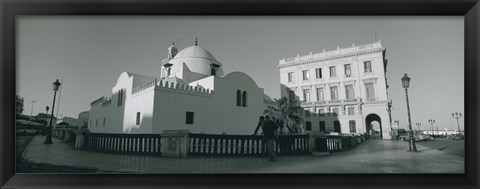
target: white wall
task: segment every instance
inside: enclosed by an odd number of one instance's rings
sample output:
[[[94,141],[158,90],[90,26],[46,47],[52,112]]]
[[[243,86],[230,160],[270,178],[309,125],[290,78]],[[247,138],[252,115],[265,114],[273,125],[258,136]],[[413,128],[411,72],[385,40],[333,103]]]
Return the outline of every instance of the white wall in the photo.
[[[125,105],[124,117],[123,126],[123,130],[122,128],[123,133],[152,133],[153,116],[154,94],[154,90],[155,86],[142,91],[132,95],[132,94],[128,95]],[[137,125],[137,112],[140,112],[140,123],[141,124]]]
[[[214,98],[212,94],[201,93],[189,91],[187,90],[164,87],[156,87],[154,97],[153,121],[152,132],[155,133],[161,133],[165,130],[189,130],[192,132],[202,132],[209,133],[209,131],[215,128],[215,123],[211,121],[214,114],[212,111]],[[194,112],[194,124],[192,125],[186,124],[186,111]]]
[[[142,132],[148,132],[143,130],[139,130],[137,126],[131,124],[133,119],[134,121],[136,115],[132,118],[124,119],[124,115],[132,115],[131,111],[139,110],[130,108],[137,107],[133,104],[142,102],[144,104],[148,104],[148,99],[153,99],[152,97],[148,98],[148,94],[144,96],[147,99],[135,98],[135,100],[131,100],[132,87],[139,86],[153,79],[154,78],[150,77],[123,72],[119,77],[115,85],[112,89],[111,104],[103,107],[101,102],[91,107],[89,115],[89,128],[91,132],[106,133],[119,133]],[[118,104],[119,92],[122,88],[124,92],[122,102],[120,106]],[[106,121],[104,127],[103,122],[104,117]],[[126,112],[126,109],[131,110]]]
[[[258,87],[254,80],[246,74],[239,72],[234,72],[225,76],[225,78],[216,78],[215,85],[215,103],[214,109],[216,122],[223,132],[230,134],[253,134],[258,123],[258,117],[264,114],[264,90]],[[236,106],[236,96],[237,90],[243,91],[247,91],[247,107],[240,107]]]
[[[194,133],[217,134],[227,133],[228,134],[252,134],[255,130],[258,119],[263,113],[263,89],[259,88],[251,78],[245,74],[237,72],[226,75],[225,78],[217,77],[213,77],[203,80],[208,84],[212,79],[214,83],[215,90],[213,94],[208,94],[168,88],[158,86],[155,90],[153,133],[160,133],[164,130],[170,130],[187,129]],[[239,88],[242,91],[247,91],[247,107],[240,107],[236,106],[236,92]],[[186,124],[186,111],[194,112],[194,124]]]

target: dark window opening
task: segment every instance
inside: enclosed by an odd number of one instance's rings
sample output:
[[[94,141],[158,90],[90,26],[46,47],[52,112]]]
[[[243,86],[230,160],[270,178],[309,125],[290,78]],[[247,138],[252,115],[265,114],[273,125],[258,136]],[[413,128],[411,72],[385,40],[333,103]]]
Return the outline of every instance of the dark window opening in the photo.
[[[215,76],[216,74],[216,69],[215,68],[211,68],[211,76]]]
[[[320,126],[319,130],[325,132],[326,130],[325,121],[320,121],[319,124],[319,128]]]
[[[121,89],[118,94],[117,106],[122,106],[123,100],[123,95],[124,91],[125,90]]]
[[[243,107],[247,107],[247,92],[245,91],[243,91],[242,98],[242,105]]]
[[[336,132],[341,133],[341,130],[340,123],[341,122],[337,121],[332,122],[334,123],[334,132]]]
[[[347,77],[351,77],[351,65],[350,64],[346,64],[344,65],[345,75]]]
[[[237,90],[236,95],[236,106],[241,106],[241,91],[239,90]]]
[[[371,61],[365,61],[364,64],[364,72],[372,72]]]
[[[194,112],[186,112],[186,124],[194,124]]]
[[[318,79],[322,78],[322,69],[321,68],[317,68],[316,71],[316,78]]]
[[[310,121],[306,121],[306,131],[311,131],[312,130],[311,126],[311,122]]]
[[[356,131],[356,124],[355,120],[350,120],[349,123],[350,131],[351,133],[355,133]]]
[[[136,125],[140,125],[140,112],[137,112],[136,117]]]

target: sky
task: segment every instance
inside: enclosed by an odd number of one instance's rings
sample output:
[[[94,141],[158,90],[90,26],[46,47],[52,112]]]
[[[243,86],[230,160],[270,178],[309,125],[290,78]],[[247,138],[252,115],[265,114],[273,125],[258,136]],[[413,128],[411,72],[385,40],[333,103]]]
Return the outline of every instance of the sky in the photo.
[[[62,79],[62,89],[56,100],[61,102],[56,107],[59,117],[77,117],[80,112],[89,110],[90,102],[102,96],[111,96],[111,90],[121,73],[125,71],[148,76],[156,76],[160,74],[161,60],[167,58],[167,49],[173,41],[180,50],[194,44],[197,36],[199,45],[210,51],[222,65],[225,75],[238,70],[251,76],[267,95],[277,99],[280,95],[279,74],[278,64],[280,59],[335,49],[339,46],[343,48],[358,45],[370,43],[381,39],[386,50],[386,59],[388,59],[387,76],[390,86],[388,94],[393,103],[392,120],[399,120],[401,129],[408,125],[405,92],[401,84],[401,79],[406,72],[411,79],[409,95],[412,125],[417,130],[416,123],[421,123],[420,130],[431,129],[428,119],[433,119],[440,130],[457,128],[457,120],[450,117],[453,112],[464,113],[464,24],[462,16],[314,16],[19,16],[17,20],[16,51],[16,93],[24,98],[24,111],[26,115],[44,113],[46,105],[52,107],[53,96],[52,83],[57,79]],[[463,116],[459,126],[463,130]]]

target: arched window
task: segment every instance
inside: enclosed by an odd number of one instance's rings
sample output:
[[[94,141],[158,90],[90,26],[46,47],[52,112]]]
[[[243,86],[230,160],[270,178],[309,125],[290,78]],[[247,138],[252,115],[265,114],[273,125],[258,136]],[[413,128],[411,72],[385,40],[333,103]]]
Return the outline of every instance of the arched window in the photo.
[[[241,106],[241,91],[239,90],[237,90],[236,97],[236,104],[237,106]]]
[[[123,102],[123,97],[124,91],[125,90],[121,89],[118,94],[117,106],[122,106]]]
[[[243,107],[247,107],[247,92],[245,91],[243,91],[242,98],[242,105]]]

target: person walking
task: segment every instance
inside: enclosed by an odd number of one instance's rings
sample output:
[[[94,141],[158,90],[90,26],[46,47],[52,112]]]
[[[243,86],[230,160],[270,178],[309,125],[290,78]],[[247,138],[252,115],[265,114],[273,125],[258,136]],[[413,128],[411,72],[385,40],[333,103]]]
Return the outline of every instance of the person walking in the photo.
[[[370,135],[373,140],[375,140],[375,133],[373,128],[371,128],[369,132]]]
[[[276,130],[279,127],[270,119],[269,115],[265,116],[265,122],[263,125],[263,129],[262,127],[264,139],[266,140],[267,144],[267,150],[270,161],[276,161],[275,144],[275,140],[277,139]]]
[[[257,135],[258,131],[259,133],[260,128],[262,128],[262,131],[260,131],[260,135],[264,135],[263,131],[263,127],[265,123],[265,119],[264,116],[260,116],[259,119],[259,121],[255,130],[253,134],[253,135]],[[265,137],[262,137],[261,142],[261,147],[262,149],[266,149],[266,142]],[[266,157],[267,155],[265,151],[265,154],[262,150],[261,157]]]
[[[392,137],[395,144],[397,141],[397,134],[398,136],[397,131],[396,129],[393,129],[392,133]]]

